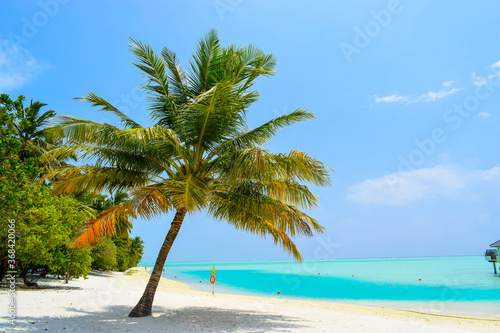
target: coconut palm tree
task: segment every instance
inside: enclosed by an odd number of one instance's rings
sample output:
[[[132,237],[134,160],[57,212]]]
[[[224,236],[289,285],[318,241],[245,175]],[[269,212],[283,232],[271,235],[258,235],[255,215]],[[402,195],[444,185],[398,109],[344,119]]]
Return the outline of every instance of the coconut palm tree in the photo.
[[[303,152],[295,150],[286,153],[274,154],[261,147],[283,127],[312,118],[313,114],[300,109],[274,119],[254,129],[247,129],[246,115],[250,106],[258,99],[259,94],[252,89],[257,77],[274,75],[275,58],[253,46],[221,46],[216,32],[211,30],[199,43],[188,68],[183,68],[175,54],[165,47],[159,55],[147,45],[132,39],[130,47],[137,60],[134,64],[143,72],[146,79],[143,89],[149,96],[148,105],[155,125],[148,127],[142,126],[98,95],[92,92],[82,99],[106,112],[112,112],[121,119],[124,129],[68,116],[61,117],[53,130],[66,138],[68,144],[49,153],[53,157],[77,154],[93,163],[54,169],[49,176],[64,179],[55,183],[53,188],[55,193],[69,193],[77,191],[128,191],[131,197],[125,202],[111,207],[86,224],[75,240],[74,246],[93,244],[95,239],[113,232],[115,222],[122,217],[139,217],[147,219],[161,214],[174,213],[174,217],[143,295],[129,316],[138,317],[151,315],[152,304],[165,261],[186,216],[204,211],[215,220],[225,221],[235,227],[264,237],[269,236],[299,261],[302,257],[291,237],[302,235],[310,236],[324,229],[319,223],[301,210],[314,207],[319,200],[303,183],[325,186],[329,185],[329,167]]]
[[[16,136],[21,140],[22,144],[19,150],[20,158],[24,159],[29,157],[40,156],[54,145],[52,136],[48,135],[44,128],[48,123],[57,113],[53,110],[49,110],[40,115],[41,108],[47,105],[47,104],[31,100],[29,106],[24,106],[25,97],[21,95],[13,101],[5,94],[0,94],[0,104],[7,112],[11,112],[14,116],[13,126],[16,128]]]
[[[38,101],[30,100],[29,106],[24,106],[25,96],[19,95],[16,100],[11,100],[7,94],[0,94],[0,111],[4,114],[11,114],[12,116],[9,121],[11,126],[15,129],[14,137],[18,138],[21,144],[18,150],[18,156],[23,161],[29,158],[36,158],[40,157],[48,151],[62,144],[62,139],[54,135],[46,129],[52,119],[56,116],[55,110],[48,110],[40,114],[43,107],[47,105]],[[43,163],[39,166],[42,174],[50,167],[65,165],[68,159],[75,161],[77,156],[71,155],[67,155],[64,160],[45,158]]]

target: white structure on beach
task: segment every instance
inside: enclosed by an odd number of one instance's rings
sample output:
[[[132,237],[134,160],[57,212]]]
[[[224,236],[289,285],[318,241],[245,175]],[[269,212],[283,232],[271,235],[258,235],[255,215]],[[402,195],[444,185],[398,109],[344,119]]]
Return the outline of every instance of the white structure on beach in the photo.
[[[495,248],[494,250],[490,249],[486,250],[485,255],[485,259],[488,261],[493,263],[494,270],[494,274],[498,274],[497,273],[496,263],[498,262],[498,254],[500,250],[500,240],[490,245],[490,247]]]

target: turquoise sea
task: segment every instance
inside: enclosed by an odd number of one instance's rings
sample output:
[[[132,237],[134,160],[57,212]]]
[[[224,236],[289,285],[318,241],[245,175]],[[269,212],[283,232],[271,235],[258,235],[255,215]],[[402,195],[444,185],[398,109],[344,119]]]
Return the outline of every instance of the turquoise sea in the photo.
[[[500,275],[493,275],[493,266],[482,257],[433,257],[425,258],[346,259],[313,261],[307,260],[301,263],[290,261],[216,262],[192,263],[166,263],[164,277],[188,284],[195,290],[211,292],[212,286],[209,281],[213,265],[216,271],[215,293],[247,294],[260,296],[285,297],[359,304],[409,310],[418,312],[500,319]],[[141,264],[150,267],[154,264]]]

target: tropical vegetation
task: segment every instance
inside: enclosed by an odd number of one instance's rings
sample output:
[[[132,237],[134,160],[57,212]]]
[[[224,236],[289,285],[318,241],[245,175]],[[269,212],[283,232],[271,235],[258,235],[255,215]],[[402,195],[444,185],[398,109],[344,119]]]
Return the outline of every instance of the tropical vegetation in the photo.
[[[135,266],[142,257],[143,243],[139,237],[130,238],[131,223],[127,220],[121,220],[116,225],[117,236],[106,241],[114,247],[114,256],[106,259],[112,260],[114,264],[110,266],[100,265],[103,255],[102,247],[71,248],[71,242],[85,223],[99,212],[126,199],[127,193],[117,193],[109,199],[106,195],[97,195],[90,193],[79,193],[75,195],[51,195],[51,185],[40,182],[40,177],[50,167],[66,165],[65,159],[40,160],[41,155],[62,144],[62,139],[54,136],[46,130],[47,123],[57,114],[52,109],[40,115],[41,108],[47,104],[31,100],[28,107],[22,104],[25,99],[22,95],[13,100],[6,94],[0,94],[0,184],[0,252],[0,279],[8,269],[15,267],[22,278],[31,267],[42,267],[52,274],[63,275],[67,273],[69,277],[77,277],[86,276],[92,268],[122,270]],[[11,228],[9,221],[14,221],[15,228]],[[10,233],[15,239],[8,240]],[[69,157],[76,160],[76,155]]]
[[[93,259],[92,266],[93,269],[124,271],[132,267],[137,266],[143,255],[143,240],[138,236],[130,238],[130,232],[132,228],[132,224],[130,220],[122,217],[115,222],[115,234],[110,237],[106,237],[92,248],[92,255]],[[75,195],[79,202],[86,204],[86,206],[94,216],[113,206],[117,205],[124,202],[128,199],[128,194],[123,192],[118,192],[111,196],[86,192]]]
[[[53,113],[48,111],[41,117],[36,117],[41,103],[32,101],[28,110],[22,108],[22,95],[14,102],[4,93],[0,97],[0,125],[1,129],[0,142],[0,200],[0,243],[1,277],[7,270],[17,270],[22,277],[30,267],[42,266],[54,274],[66,274],[73,277],[87,276],[92,260],[89,248],[74,249],[69,246],[72,239],[88,219],[83,213],[75,209],[79,204],[76,200],[67,196],[52,196],[49,187],[36,181],[41,165],[38,158],[49,145],[44,142],[45,134],[37,128]],[[15,238],[8,238],[11,233]]]

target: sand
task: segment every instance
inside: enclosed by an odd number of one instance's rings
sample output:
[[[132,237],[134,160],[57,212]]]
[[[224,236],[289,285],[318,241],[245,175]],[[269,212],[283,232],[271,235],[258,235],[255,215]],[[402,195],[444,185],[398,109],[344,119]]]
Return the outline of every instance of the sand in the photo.
[[[17,291],[18,316],[15,327],[7,323],[6,318],[9,297],[4,288],[1,292],[0,301],[1,316],[0,331],[11,332],[25,331],[40,332],[46,331],[53,332],[443,332],[500,332],[500,321],[437,316],[383,308],[344,304],[295,300],[287,299],[277,295],[272,298],[232,295],[196,291],[183,284],[163,278],[156,293],[152,316],[143,318],[128,318],[128,314],[140,297],[149,277],[143,268],[135,268],[132,273],[104,272],[92,272],[87,279],[70,280],[69,285],[57,280],[43,281],[43,290],[21,289]]]

